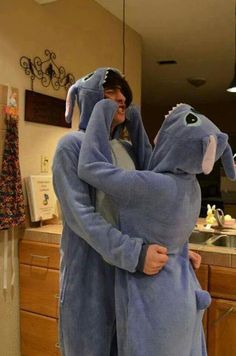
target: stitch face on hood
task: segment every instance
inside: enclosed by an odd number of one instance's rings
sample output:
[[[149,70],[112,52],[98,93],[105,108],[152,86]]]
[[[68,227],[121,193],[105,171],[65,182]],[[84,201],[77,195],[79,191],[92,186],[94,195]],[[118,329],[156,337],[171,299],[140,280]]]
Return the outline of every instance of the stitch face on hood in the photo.
[[[173,108],[165,118],[161,128],[155,139],[155,147],[149,163],[149,169],[158,172],[169,172],[177,174],[201,174],[199,173],[209,174],[212,170],[215,162],[221,157],[222,162],[226,175],[232,180],[236,179],[235,169],[232,152],[228,142],[228,135],[222,132],[206,117],[187,104],[179,104]]]
[[[130,88],[128,84],[120,72],[116,69],[107,67],[108,68],[99,68],[93,72],[90,73],[80,79],[74,84],[70,88],[67,95],[66,102],[66,107],[65,118],[66,122],[70,123],[72,119],[73,111],[76,99],[80,112],[80,120],[79,129],[85,130],[87,126],[89,119],[95,104],[104,98],[104,86],[110,87],[119,86],[126,98],[126,105],[128,106],[132,100],[132,93]]]

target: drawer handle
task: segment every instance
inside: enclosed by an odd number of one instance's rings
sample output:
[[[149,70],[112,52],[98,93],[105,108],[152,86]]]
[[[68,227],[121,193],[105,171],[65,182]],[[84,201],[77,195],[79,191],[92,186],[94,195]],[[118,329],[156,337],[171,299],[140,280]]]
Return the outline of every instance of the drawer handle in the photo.
[[[60,298],[59,294],[55,294],[54,296],[57,300],[58,299]]]
[[[231,307],[222,314],[219,318],[212,322],[212,325],[216,324],[226,317],[234,311],[234,307],[233,306]]]
[[[51,258],[49,257],[51,256],[45,256],[33,254],[30,254],[31,258],[47,259]]]
[[[60,349],[60,344],[58,343],[56,343],[55,346],[57,349]]]

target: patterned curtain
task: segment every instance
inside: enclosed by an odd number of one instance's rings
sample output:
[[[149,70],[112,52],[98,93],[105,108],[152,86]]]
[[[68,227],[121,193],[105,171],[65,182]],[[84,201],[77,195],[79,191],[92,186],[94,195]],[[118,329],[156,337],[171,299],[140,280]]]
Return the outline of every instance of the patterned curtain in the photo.
[[[4,151],[3,154],[2,169],[0,177],[0,229],[7,229],[21,224],[25,222],[25,212],[21,178],[19,159],[18,125],[18,119],[12,116],[7,115],[6,124],[6,131]]]
[[[15,93],[13,93],[9,99],[9,102],[5,109],[6,125],[6,131],[4,149],[3,153],[2,168],[0,176],[0,230],[3,230],[4,240],[3,267],[3,288],[6,292],[8,283],[7,279],[8,261],[8,237],[9,231],[11,238],[11,267],[12,265],[11,285],[14,285],[15,276],[14,253],[14,227],[23,224],[25,221],[25,212],[20,169],[19,160],[18,120],[18,113]]]

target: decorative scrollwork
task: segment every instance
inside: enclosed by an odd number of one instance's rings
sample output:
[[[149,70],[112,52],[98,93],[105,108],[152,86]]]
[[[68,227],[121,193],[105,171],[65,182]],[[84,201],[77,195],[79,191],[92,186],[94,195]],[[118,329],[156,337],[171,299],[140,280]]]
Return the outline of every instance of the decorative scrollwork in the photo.
[[[58,90],[63,86],[67,91],[71,85],[75,82],[75,78],[71,73],[67,73],[63,66],[58,67],[55,62],[56,57],[55,53],[50,51],[47,48],[45,51],[46,60],[42,60],[39,56],[32,59],[23,55],[20,59],[20,65],[24,70],[26,75],[30,75],[32,86],[33,91],[33,83],[36,78],[40,80],[42,85],[45,87],[47,87],[51,84],[54,90]]]

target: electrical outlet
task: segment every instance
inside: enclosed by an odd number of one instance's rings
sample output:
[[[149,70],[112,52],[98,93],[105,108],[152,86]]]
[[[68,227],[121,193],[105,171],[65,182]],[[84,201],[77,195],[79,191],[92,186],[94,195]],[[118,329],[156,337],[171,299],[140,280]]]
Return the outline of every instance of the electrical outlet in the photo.
[[[41,155],[41,173],[48,173],[49,169],[49,160],[48,156]]]

